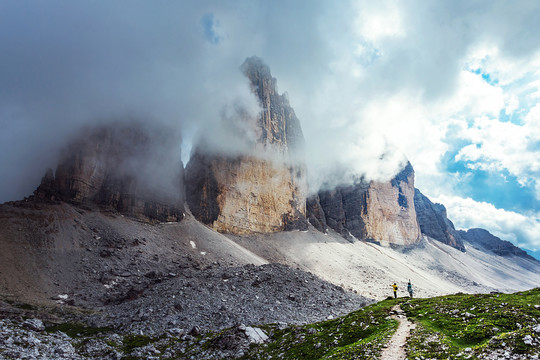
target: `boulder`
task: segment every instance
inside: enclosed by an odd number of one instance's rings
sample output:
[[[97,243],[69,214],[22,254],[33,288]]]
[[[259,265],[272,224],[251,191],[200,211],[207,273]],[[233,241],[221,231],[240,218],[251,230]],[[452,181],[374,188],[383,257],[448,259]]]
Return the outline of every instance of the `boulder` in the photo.
[[[30,330],[39,332],[45,330],[45,327],[43,323],[40,319],[28,319],[23,322],[22,326]]]

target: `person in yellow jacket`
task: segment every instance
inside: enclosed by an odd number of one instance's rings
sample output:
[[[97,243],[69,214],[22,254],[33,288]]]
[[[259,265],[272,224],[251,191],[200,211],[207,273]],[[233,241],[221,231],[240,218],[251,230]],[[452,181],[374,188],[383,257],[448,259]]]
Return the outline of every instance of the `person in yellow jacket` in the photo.
[[[392,286],[391,284],[392,288],[393,286],[394,298],[397,298],[397,291],[398,287],[395,282]]]

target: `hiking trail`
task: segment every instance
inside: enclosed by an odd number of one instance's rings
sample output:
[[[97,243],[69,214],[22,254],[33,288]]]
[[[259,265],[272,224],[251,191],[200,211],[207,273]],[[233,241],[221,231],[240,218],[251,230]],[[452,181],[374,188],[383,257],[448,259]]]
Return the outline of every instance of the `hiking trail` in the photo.
[[[381,360],[402,360],[406,359],[405,345],[411,329],[415,329],[416,325],[409,321],[398,303],[391,310],[391,317],[399,322],[399,325],[396,331],[385,347],[381,354]]]

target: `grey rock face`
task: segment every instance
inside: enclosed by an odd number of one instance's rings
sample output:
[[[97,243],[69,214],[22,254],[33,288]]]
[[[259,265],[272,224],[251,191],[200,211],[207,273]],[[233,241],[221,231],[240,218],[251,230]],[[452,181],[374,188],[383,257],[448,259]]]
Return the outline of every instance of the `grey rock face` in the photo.
[[[437,204],[432,202],[417,189],[415,189],[414,201],[414,205],[416,209],[417,217],[422,233],[434,239],[451,246],[462,251],[465,251],[465,249],[460,233],[456,231],[452,222],[447,218],[446,209],[442,204]]]
[[[363,216],[367,211],[367,201],[369,184],[363,182],[359,182],[355,185],[346,187],[340,187],[331,191],[322,191],[310,200],[311,205],[308,209],[313,212],[309,213],[309,218],[319,219],[320,222],[324,223],[347,239],[351,238],[351,235],[359,239],[364,240],[368,237]],[[322,209],[322,213],[316,213]]]
[[[287,94],[278,95],[277,88],[277,80],[271,76],[270,69],[260,58],[254,56],[246,59],[241,68],[244,74],[250,79],[252,91],[256,94],[262,108],[262,112],[258,120],[259,126],[261,130],[259,142],[263,144],[274,144],[286,149],[293,156],[299,156],[299,159],[303,161],[305,143],[300,123],[293,109],[290,105]]]
[[[313,225],[318,231],[322,232],[326,232],[328,227],[326,221],[326,217],[323,209],[320,202],[320,198],[318,194],[315,194],[307,199],[306,210],[308,215],[308,219],[309,223]]]
[[[492,252],[498,255],[507,257],[512,256],[516,256],[535,261],[539,261],[529,255],[523,250],[515,246],[508,241],[502,240],[488,232],[486,229],[474,228],[466,231],[460,230],[459,233],[462,238],[475,246],[478,246],[484,249]]]
[[[63,151],[61,159],[54,174],[52,170],[47,171],[34,195],[37,199],[69,202],[76,204],[94,204],[111,207],[122,213],[141,220],[180,221],[183,217],[184,206],[183,183],[183,168],[181,162],[175,163],[174,159],[179,159],[178,139],[166,129],[153,125],[151,126],[136,122],[120,122],[88,129],[75,140]]]
[[[354,185],[340,186],[332,190],[323,190],[308,199],[308,217],[313,226],[322,231],[328,226],[346,238],[379,242],[383,244],[402,245],[411,245],[420,240],[420,233],[413,204],[414,180],[414,171],[409,162],[390,182],[369,182],[359,179]]]
[[[304,161],[304,140],[300,124],[285,94],[281,95],[277,92],[276,79],[271,76],[269,67],[256,57],[250,57],[241,65],[241,70],[249,80],[251,89],[256,96],[260,106],[260,113],[256,116],[248,116],[240,108],[234,116],[240,117],[242,127],[235,125],[235,121],[225,117],[218,123],[231,138],[226,141],[242,144],[234,149],[216,149],[216,143],[223,142],[223,139],[215,139],[211,133],[204,136],[196,143],[189,162],[186,167],[186,187],[187,201],[194,216],[200,221],[221,232],[239,234],[247,234],[255,232],[266,233],[299,229],[307,229],[306,210],[307,185],[306,168]]]

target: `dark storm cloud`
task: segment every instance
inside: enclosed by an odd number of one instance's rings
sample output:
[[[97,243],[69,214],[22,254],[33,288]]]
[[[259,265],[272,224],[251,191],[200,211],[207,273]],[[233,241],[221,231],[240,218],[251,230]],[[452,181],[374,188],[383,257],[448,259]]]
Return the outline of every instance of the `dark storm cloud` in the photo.
[[[362,118],[361,110],[372,102],[400,93],[422,93],[428,102],[451,95],[465,53],[480,41],[495,42],[508,56],[525,57],[538,50],[539,7],[535,1],[505,2],[446,1],[442,2],[300,1],[125,1],[52,1],[0,1],[0,136],[2,156],[0,160],[0,201],[16,199],[31,193],[47,167],[55,167],[55,150],[65,144],[67,136],[93,121],[134,115],[140,119],[165,123],[181,129],[185,153],[197,128],[208,128],[227,111],[227,106],[241,103],[248,109],[255,109],[246,80],[238,69],[246,57],[256,55],[264,59],[277,79],[280,93],[286,91],[303,127],[311,172],[347,158],[353,172],[392,173],[402,161],[402,157],[390,154],[395,146],[378,134],[377,119]],[[400,36],[370,37],[360,29],[374,14],[386,18],[395,12],[402,31]],[[383,170],[377,163],[383,154],[386,160]],[[356,53],[359,44],[364,46],[364,54]],[[361,77],[353,76],[355,69],[363,72]]]
[[[215,56],[215,51],[205,39],[205,29],[200,23],[206,12],[205,8],[188,2],[177,3],[119,2],[73,2],[69,1],[27,2],[12,1],[0,3],[0,115],[2,151],[0,201],[14,200],[30,194],[37,184],[46,167],[55,167],[55,151],[66,144],[66,138],[83,126],[95,121],[130,116],[170,124],[190,133],[198,125],[218,116],[220,108],[227,98],[236,96],[238,84],[246,85],[238,69],[245,56]]]

